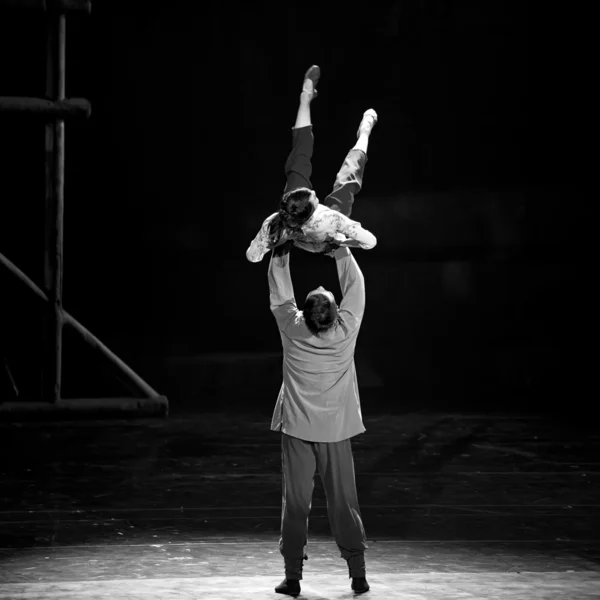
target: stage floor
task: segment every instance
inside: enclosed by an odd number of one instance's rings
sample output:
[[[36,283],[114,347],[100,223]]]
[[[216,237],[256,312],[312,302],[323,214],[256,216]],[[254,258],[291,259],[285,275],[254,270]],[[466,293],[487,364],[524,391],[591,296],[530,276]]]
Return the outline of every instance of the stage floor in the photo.
[[[278,550],[281,492],[279,435],[269,431],[270,412],[235,414],[179,414],[165,420],[0,424],[0,450],[2,454],[0,509],[0,599],[176,599],[285,598],[272,590],[283,578],[283,560]],[[353,439],[359,498],[368,539],[367,574],[371,589],[363,598],[436,600],[513,598],[582,600],[600,597],[600,435],[589,428],[549,416],[494,414],[371,414],[365,409],[366,433]],[[347,568],[331,538],[321,483],[317,475],[310,523],[308,555],[300,598],[329,600],[353,597]]]

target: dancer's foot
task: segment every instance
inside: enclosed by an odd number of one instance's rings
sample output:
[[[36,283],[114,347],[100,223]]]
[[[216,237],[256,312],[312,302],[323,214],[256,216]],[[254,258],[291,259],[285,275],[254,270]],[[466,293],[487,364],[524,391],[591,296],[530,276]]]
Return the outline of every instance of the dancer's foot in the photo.
[[[369,591],[370,587],[365,577],[352,578],[351,589],[357,594],[361,594]]]
[[[302,92],[304,96],[305,95],[311,100],[315,98],[318,94],[317,87],[321,74],[319,66],[313,64],[306,72],[304,76]]]
[[[373,109],[369,109],[364,112],[361,122],[357,131],[357,139],[362,135],[369,135],[374,127],[378,119],[377,112]]]
[[[285,579],[282,583],[275,588],[276,593],[284,594],[292,596],[297,596],[301,593],[301,589],[299,580],[293,579]]]

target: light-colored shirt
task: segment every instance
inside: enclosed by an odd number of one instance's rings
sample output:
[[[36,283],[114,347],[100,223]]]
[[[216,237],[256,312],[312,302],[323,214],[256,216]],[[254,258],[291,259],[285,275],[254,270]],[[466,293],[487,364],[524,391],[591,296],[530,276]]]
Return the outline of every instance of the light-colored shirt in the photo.
[[[289,235],[286,231],[282,240],[288,235],[288,239],[294,239],[294,244],[299,247],[310,252],[324,252],[328,242],[333,242],[340,244],[348,240],[355,240],[361,249],[372,249],[377,243],[377,239],[372,233],[362,227],[360,223],[351,219],[343,214],[324,205],[319,204],[312,215],[302,227],[301,233]],[[269,227],[272,220],[276,217],[278,213],[272,213],[263,223],[260,230],[246,251],[246,257],[251,262],[260,262],[266,253],[270,250],[269,237]]]
[[[303,314],[296,306],[289,267],[289,255],[271,257],[268,274],[270,294],[270,306],[279,327],[283,348],[283,380],[272,418],[271,429],[308,441],[321,442],[337,442],[364,432],[354,358],[355,347],[365,308],[365,290],[363,274],[348,248],[340,248],[334,252],[343,298],[338,308],[339,320],[330,330],[315,337],[306,326]]]

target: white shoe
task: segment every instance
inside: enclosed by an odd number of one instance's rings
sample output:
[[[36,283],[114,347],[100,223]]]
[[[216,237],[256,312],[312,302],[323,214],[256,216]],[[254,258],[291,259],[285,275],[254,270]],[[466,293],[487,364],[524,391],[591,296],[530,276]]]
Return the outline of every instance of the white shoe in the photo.
[[[318,93],[316,88],[320,79],[321,72],[319,66],[313,64],[306,72],[304,76],[303,85],[303,92],[308,94],[313,97],[316,97]]]
[[[369,109],[364,112],[361,122],[357,131],[357,138],[360,137],[361,133],[365,133],[368,135],[370,134],[378,119],[378,115],[374,109]]]

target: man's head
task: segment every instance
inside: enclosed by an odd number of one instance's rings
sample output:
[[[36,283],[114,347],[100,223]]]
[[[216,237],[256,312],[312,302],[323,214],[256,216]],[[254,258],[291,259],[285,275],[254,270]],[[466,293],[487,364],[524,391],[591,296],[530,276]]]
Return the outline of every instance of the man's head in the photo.
[[[303,309],[304,318],[309,331],[315,335],[325,332],[333,327],[338,319],[338,308],[333,294],[321,286],[310,292],[307,296]]]
[[[293,229],[301,226],[310,218],[318,204],[318,200],[314,191],[305,187],[295,189],[283,195],[280,204],[280,215],[286,226]]]

